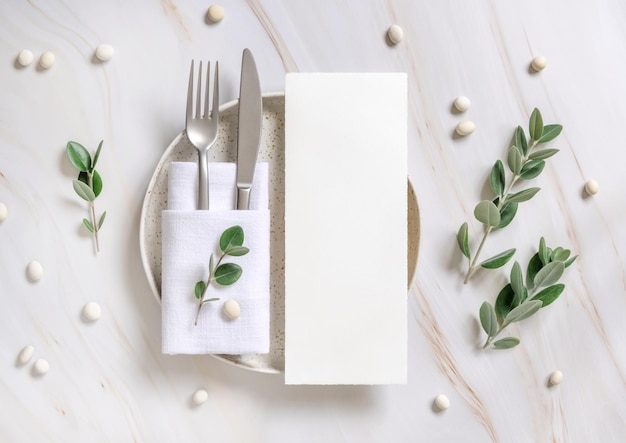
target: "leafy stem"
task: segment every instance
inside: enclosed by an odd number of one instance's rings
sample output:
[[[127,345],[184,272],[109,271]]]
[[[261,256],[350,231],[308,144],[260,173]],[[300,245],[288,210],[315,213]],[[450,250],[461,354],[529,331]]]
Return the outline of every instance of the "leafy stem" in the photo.
[[[249,248],[243,246],[244,236],[243,228],[239,226],[234,226],[225,230],[220,237],[219,246],[221,254],[215,265],[214,262],[214,254],[210,255],[208,270],[208,277],[206,281],[201,280],[195,283],[194,294],[198,302],[194,325],[197,326],[202,308],[207,303],[219,300],[219,298],[205,298],[210,285],[214,283],[224,286],[233,285],[241,276],[243,271],[241,267],[234,263],[222,263],[223,259],[228,256],[236,257],[245,255],[249,252]]]
[[[106,215],[106,211],[102,213],[99,219],[96,216],[95,205],[94,201],[100,194],[102,190],[102,179],[95,167],[99,158],[103,142],[100,142],[93,158],[87,150],[80,144],[76,142],[69,141],[66,146],[66,151],[69,159],[72,164],[79,172],[78,177],[73,182],[73,187],[77,195],[89,203],[89,215],[90,219],[83,218],[82,222],[86,229],[92,233],[95,245],[96,253],[100,251],[98,234],[104,222]]]
[[[483,349],[491,345],[498,349],[507,349],[516,346],[521,342],[515,337],[508,337],[494,341],[497,336],[508,326],[512,323],[524,320],[555,301],[565,289],[565,285],[557,283],[563,274],[565,269],[571,265],[577,257],[570,257],[571,251],[558,246],[553,250],[546,246],[543,236],[539,243],[539,250],[530,260],[527,267],[526,279],[528,284],[524,284],[524,276],[518,262],[514,263],[510,275],[510,282],[502,288],[493,307],[489,302],[485,302],[481,305],[479,313],[480,323],[487,336]]]
[[[457,240],[459,247],[468,260],[468,268],[463,282],[467,284],[469,280],[479,267],[493,269],[503,266],[512,258],[516,251],[513,247],[479,263],[479,258],[488,237],[490,233],[497,229],[502,229],[510,224],[517,212],[518,204],[529,200],[541,190],[537,187],[528,188],[518,192],[513,192],[514,186],[521,180],[529,180],[538,176],[544,169],[546,159],[556,154],[558,149],[550,148],[535,151],[535,148],[556,138],[562,130],[562,126],[557,124],[544,125],[540,111],[535,108],[530,116],[529,125],[529,137],[527,138],[523,128],[519,125],[515,131],[515,144],[509,148],[507,155],[507,163],[512,175],[507,185],[505,171],[502,160],[497,160],[493,166],[489,178],[489,185],[495,196],[494,200],[484,200],[478,203],[474,209],[474,217],[486,226],[476,251],[473,257],[469,245],[468,223],[463,223],[457,234]]]

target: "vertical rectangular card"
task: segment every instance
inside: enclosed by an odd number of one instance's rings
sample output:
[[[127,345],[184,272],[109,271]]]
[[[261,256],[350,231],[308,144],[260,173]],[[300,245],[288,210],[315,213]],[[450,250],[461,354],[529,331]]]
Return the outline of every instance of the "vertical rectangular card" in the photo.
[[[290,384],[389,384],[406,383],[407,360],[407,79],[404,73],[364,74],[309,74],[293,73],[286,76],[285,135],[285,304],[285,383]]]

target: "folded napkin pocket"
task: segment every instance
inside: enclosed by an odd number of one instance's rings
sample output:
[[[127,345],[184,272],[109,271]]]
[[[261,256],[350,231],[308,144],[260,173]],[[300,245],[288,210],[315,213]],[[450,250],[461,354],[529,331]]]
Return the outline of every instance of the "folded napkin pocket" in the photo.
[[[234,210],[235,165],[228,163],[211,164],[209,171],[209,210],[196,210],[197,168],[196,163],[170,163],[169,170],[168,208],[162,212],[162,350],[164,354],[240,354],[269,352],[270,308],[270,212],[267,208],[267,164],[258,164],[252,189],[251,210]],[[222,285],[217,281],[211,280],[203,299],[220,298],[204,304],[195,323],[199,302],[194,291],[197,281],[207,281],[211,254],[216,270],[219,264],[233,263],[239,266],[242,272],[239,278],[231,285]],[[224,255],[219,240],[225,231],[234,226],[242,227],[243,235],[243,246],[250,250],[244,255]],[[239,317],[232,319],[223,311],[226,300],[235,300],[240,308]]]

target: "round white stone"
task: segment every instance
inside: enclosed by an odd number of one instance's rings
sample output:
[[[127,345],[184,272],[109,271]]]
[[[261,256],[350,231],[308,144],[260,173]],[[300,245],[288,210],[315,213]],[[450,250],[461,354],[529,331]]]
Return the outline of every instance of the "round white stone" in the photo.
[[[460,112],[464,112],[468,110],[471,106],[471,102],[469,98],[465,96],[459,96],[455,99],[454,104],[455,108]]]
[[[467,120],[459,123],[456,127],[456,133],[461,136],[466,136],[474,132],[475,130],[475,125],[473,121]]]
[[[28,264],[27,271],[28,278],[32,281],[38,281],[42,278],[44,273],[42,265],[38,262],[38,261],[34,260]]]
[[[531,67],[536,71],[540,71],[544,69],[547,65],[547,61],[545,57],[543,56],[537,56],[535,57],[534,57],[531,63]]]
[[[585,191],[590,195],[594,195],[598,193],[599,189],[599,185],[597,181],[592,179],[585,184]]]
[[[18,54],[17,61],[18,62],[20,66],[24,67],[28,66],[33,62],[34,58],[33,54],[30,50],[24,49]]]
[[[37,374],[42,375],[47,373],[50,367],[48,361],[42,358],[35,360],[34,367],[34,369]]]
[[[216,23],[219,22],[224,19],[225,15],[224,9],[222,6],[218,5],[211,5],[208,10],[207,15],[208,19],[212,22]]]
[[[31,359],[34,353],[34,346],[30,345],[28,345],[21,350],[18,356],[18,362],[22,365],[24,365],[28,363]]]
[[[94,321],[98,320],[101,316],[101,308],[99,304],[95,302],[90,302],[85,304],[82,311],[84,318],[90,321]]]
[[[97,47],[95,54],[97,58],[101,61],[105,62],[110,60],[113,57],[114,53],[114,49],[111,45],[107,44],[102,44]]]
[[[450,402],[447,396],[442,394],[439,394],[435,399],[434,404],[441,410],[445,410],[449,408],[450,404]]]
[[[205,403],[208,399],[208,393],[207,391],[203,389],[198,389],[193,395],[192,400],[195,405],[199,405]]]
[[[5,203],[1,202],[0,203],[0,221],[2,221],[6,219],[8,215],[8,209]]]
[[[390,26],[387,32],[387,36],[390,42],[395,45],[401,42],[403,38],[403,30],[399,25],[395,24]]]
[[[563,374],[561,371],[557,370],[550,375],[549,381],[551,385],[557,385],[561,383],[563,379]]]
[[[39,60],[39,64],[42,68],[47,69],[51,68],[54,64],[55,62],[55,54],[50,51],[45,51],[41,56]]]
[[[240,315],[240,306],[238,302],[232,299],[228,299],[224,304],[223,307],[223,312],[231,319],[237,319]]]

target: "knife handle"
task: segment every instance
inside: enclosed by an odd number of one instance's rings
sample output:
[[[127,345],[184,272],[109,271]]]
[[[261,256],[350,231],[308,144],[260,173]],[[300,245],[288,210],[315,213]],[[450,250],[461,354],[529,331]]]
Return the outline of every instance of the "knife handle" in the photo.
[[[237,188],[237,196],[236,209],[239,210],[245,210],[249,209],[249,203],[250,189],[249,187],[247,188]]]

